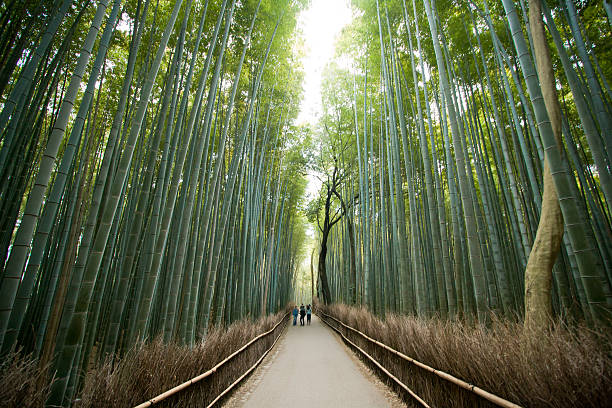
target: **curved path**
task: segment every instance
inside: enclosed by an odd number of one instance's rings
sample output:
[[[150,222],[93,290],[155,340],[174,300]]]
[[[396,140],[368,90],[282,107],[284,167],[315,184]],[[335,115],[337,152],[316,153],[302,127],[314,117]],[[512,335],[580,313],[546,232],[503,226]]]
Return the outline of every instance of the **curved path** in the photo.
[[[237,390],[226,406],[255,408],[286,407],[296,408],[305,407],[392,407],[403,406],[390,390],[374,377],[342,343],[340,339],[314,315],[311,326],[299,326],[289,325],[286,332],[271,354],[244,385]]]

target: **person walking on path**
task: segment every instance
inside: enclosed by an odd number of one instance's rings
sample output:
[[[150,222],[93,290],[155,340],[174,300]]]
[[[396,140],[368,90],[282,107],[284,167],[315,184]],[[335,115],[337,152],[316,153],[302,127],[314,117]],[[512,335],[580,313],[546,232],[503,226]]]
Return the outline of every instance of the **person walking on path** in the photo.
[[[292,313],[293,317],[293,325],[294,327],[297,323],[298,310],[297,305],[295,305]]]
[[[306,315],[307,317],[307,325],[310,325],[311,323],[311,321],[312,311],[310,303],[309,305],[307,305]]]
[[[306,314],[305,308],[303,304],[300,307],[300,325],[303,326],[304,326],[304,318]]]

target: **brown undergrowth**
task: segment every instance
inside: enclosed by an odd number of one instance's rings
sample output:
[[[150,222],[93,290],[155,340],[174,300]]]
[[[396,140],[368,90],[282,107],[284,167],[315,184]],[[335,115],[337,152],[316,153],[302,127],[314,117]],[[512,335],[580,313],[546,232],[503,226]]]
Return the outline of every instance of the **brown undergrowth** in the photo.
[[[47,371],[38,367],[38,361],[29,356],[24,356],[17,352],[11,352],[7,355],[2,357],[0,365],[0,407],[43,407],[49,393],[51,384],[47,379]]]
[[[488,328],[471,326],[460,322],[418,318],[388,314],[384,320],[378,318],[365,309],[343,305],[319,306],[317,310],[331,316],[398,351],[438,370],[443,371],[517,404],[527,407],[606,407],[612,400],[612,334],[609,329],[595,331],[583,326],[567,327],[560,323],[554,323],[550,329],[539,331],[526,331],[521,324],[495,319]],[[494,405],[455,385],[451,384],[379,347],[351,331],[328,319],[334,327],[340,328],[343,334],[372,356],[429,404],[436,407],[486,407]],[[406,402],[412,404],[413,400],[408,393],[400,392]]]
[[[235,323],[226,328],[214,328],[209,331],[205,341],[191,348],[174,343],[165,343],[159,339],[152,342],[138,345],[121,358],[109,359],[88,371],[85,376],[83,388],[73,406],[81,408],[104,407],[132,407],[148,400],[207,371],[259,335],[272,329],[289,310],[255,320],[246,319]],[[261,338],[210,376],[160,403],[155,407],[205,407],[256,362],[271,345],[286,325],[281,323],[270,335]],[[50,389],[46,370],[40,370],[37,360],[15,353],[4,357],[0,366],[0,407],[43,407]]]
[[[182,383],[207,371],[260,334],[268,331],[273,328],[287,311],[278,313],[255,321],[243,320],[235,323],[226,328],[216,328],[209,331],[206,341],[191,348],[173,343],[165,344],[159,340],[138,346],[120,360],[113,363],[109,361],[88,372],[80,399],[75,407],[131,407],[146,401]],[[286,325],[281,324],[274,332],[258,341],[217,370],[214,374],[169,398],[156,406],[177,407],[201,407],[206,406],[256,362],[270,346]]]

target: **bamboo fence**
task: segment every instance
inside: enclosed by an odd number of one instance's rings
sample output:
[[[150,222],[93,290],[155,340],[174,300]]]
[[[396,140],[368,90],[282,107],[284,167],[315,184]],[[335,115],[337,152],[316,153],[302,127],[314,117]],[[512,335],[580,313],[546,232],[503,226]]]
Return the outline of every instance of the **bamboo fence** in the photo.
[[[283,323],[287,323],[287,312],[272,329],[257,336],[239,349],[223,360],[207,371],[183,383],[148,400],[134,407],[135,408],[143,408],[153,406],[187,388],[214,374],[223,366],[245,351],[258,341],[272,334]],[[207,407],[210,407],[219,401],[257,367],[269,352],[275,345],[282,333],[275,338],[271,347],[267,349],[253,365],[236,380],[216,397]]]
[[[333,320],[345,328],[359,335],[368,341],[410,363],[422,369],[434,374],[440,378],[474,394],[500,407],[509,408],[522,408],[520,406],[485,390],[442,371],[433,368],[410,357],[370,337],[356,329],[331,316],[319,311],[319,314]],[[377,367],[402,388],[408,392],[411,396],[423,406],[429,407],[429,405],[386,369],[382,365],[351,341],[337,328],[332,325],[324,318],[322,319],[327,325],[340,334],[343,339],[354,347],[368,359],[374,363]]]

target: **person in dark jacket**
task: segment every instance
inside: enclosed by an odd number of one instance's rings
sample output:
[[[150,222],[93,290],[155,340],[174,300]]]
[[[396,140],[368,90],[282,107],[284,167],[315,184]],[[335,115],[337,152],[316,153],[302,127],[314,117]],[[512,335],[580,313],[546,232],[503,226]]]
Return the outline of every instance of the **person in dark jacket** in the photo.
[[[304,326],[304,318],[306,314],[306,311],[304,306],[303,303],[300,307],[300,325],[303,326]]]

